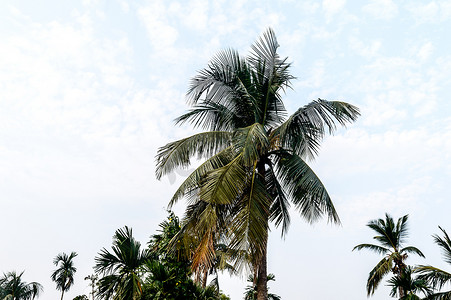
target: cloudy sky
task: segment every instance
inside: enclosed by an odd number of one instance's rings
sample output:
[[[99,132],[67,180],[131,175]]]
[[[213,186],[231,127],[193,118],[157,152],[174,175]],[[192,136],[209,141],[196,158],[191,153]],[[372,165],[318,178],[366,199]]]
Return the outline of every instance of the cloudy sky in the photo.
[[[312,164],[333,198],[343,224],[337,227],[323,222],[308,226],[293,210],[292,227],[283,241],[277,228],[271,231],[269,251],[269,272],[276,274],[276,281],[270,284],[270,291],[286,299],[323,299],[360,300],[366,298],[365,284],[368,273],[380,258],[376,254],[350,251],[358,243],[371,242],[373,234],[365,225],[369,220],[382,217],[386,211],[396,218],[410,214],[410,243],[424,251],[427,260],[411,257],[407,262],[436,265],[451,270],[451,266],[444,264],[431,237],[440,225],[451,232],[449,187],[451,175],[451,1],[398,1],[384,0],[362,1],[331,0],[317,1],[227,1],[223,0],[163,1],[88,0],[80,1],[6,1],[0,1],[0,225],[1,231],[0,272],[25,270],[24,279],[44,284],[43,299],[56,299],[59,295],[50,279],[53,258],[60,252],[78,252],[75,262],[78,269],[74,285],[65,298],[89,293],[88,283],[82,279],[93,272],[94,258],[102,247],[110,247],[114,231],[125,225],[131,226],[137,239],[145,244],[166,216],[165,206],[187,171],[180,171],[159,181],[155,180],[155,155],[158,147],[194,132],[189,126],[174,127],[173,119],[187,110],[184,96],[190,79],[218,50],[231,47],[246,55],[251,43],[269,26],[275,30],[281,47],[279,53],[292,61],[293,87],[284,97],[290,113],[314,99],[343,100],[358,106],[363,114],[356,123],[324,140],[320,154]],[[220,279],[223,290],[234,299],[242,299],[246,279],[225,275]],[[382,285],[372,299],[388,299],[388,288]],[[176,207],[177,214],[182,215],[184,202]]]

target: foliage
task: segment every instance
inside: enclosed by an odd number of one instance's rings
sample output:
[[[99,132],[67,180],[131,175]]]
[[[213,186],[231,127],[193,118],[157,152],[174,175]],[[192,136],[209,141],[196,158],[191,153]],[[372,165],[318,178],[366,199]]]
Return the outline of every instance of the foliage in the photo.
[[[148,274],[144,288],[144,292],[143,299],[169,299],[197,299],[193,296],[197,293],[196,287],[192,280],[187,276],[181,275],[176,268],[171,268],[157,261],[147,261],[146,268]]]
[[[142,293],[142,281],[141,277],[142,269],[147,260],[151,258],[150,253],[147,249],[141,250],[141,244],[135,240],[132,234],[132,229],[126,226],[117,230],[113,238],[112,252],[103,248],[95,259],[95,265],[94,270],[100,276],[97,295],[100,299],[129,300],[138,300]]]
[[[141,249],[141,244],[133,238],[132,229],[127,227],[117,230],[113,238],[112,253],[104,248],[95,259],[96,263],[94,268],[96,275],[86,277],[94,284],[99,276],[96,298],[103,299],[123,300],[170,299],[194,299],[207,300],[226,299],[214,288],[203,289],[191,280],[190,260],[182,254],[186,253],[182,248],[170,252],[169,244],[180,229],[179,219],[170,211],[168,219],[161,223],[159,232],[151,237],[148,249]]]
[[[171,248],[170,245],[177,233],[180,231],[181,227],[179,218],[171,211],[169,211],[167,219],[158,225],[160,228],[157,234],[152,235],[150,240],[148,246],[152,254],[152,258],[158,261],[162,264],[177,272],[176,276],[191,275],[190,268],[190,260],[186,254],[187,252],[183,244],[178,241],[177,247]]]
[[[36,282],[27,283],[22,280],[22,276],[24,271],[18,274],[14,271],[10,272],[4,273],[0,280],[0,299],[9,300],[31,300],[37,298],[42,293],[43,289],[42,285]]]
[[[367,282],[367,292],[368,296],[373,294],[385,275],[391,272],[395,275],[401,275],[407,267],[404,262],[410,253],[416,254],[422,257],[424,257],[423,253],[415,247],[411,246],[403,247],[408,234],[408,226],[407,228],[408,215],[399,218],[396,224],[391,216],[386,212],[385,219],[372,220],[366,225],[378,234],[373,237],[380,245],[370,244],[360,244],[354,247],[352,251],[365,249],[384,255],[384,256],[370,272]],[[400,297],[404,296],[403,288],[401,285],[399,291]]]
[[[250,274],[247,280],[247,281],[252,283],[253,284],[247,286],[246,288],[244,300],[256,300],[257,298],[257,288],[254,282],[254,276]],[[281,298],[280,296],[268,292],[268,299],[273,300],[280,300]],[[270,281],[275,281],[275,275],[271,273],[267,275],[267,280]]]
[[[234,256],[236,267],[241,268],[245,264],[252,268],[258,278],[261,294],[266,290],[266,251],[270,221],[282,229],[282,235],[286,234],[290,221],[289,211],[290,200],[308,222],[313,222],[325,215],[331,221],[339,223],[338,215],[326,189],[313,171],[306,163],[306,159],[313,159],[319,151],[320,142],[327,132],[332,133],[336,128],[335,121],[342,125],[355,121],[360,113],[355,106],[342,102],[318,99],[300,108],[289,118],[281,98],[293,78],[289,71],[290,65],[285,58],[281,59],[277,53],[278,44],[274,32],[269,28],[252,46],[251,54],[243,58],[234,50],[222,51],[211,60],[208,66],[192,79],[188,94],[188,101],[192,109],[175,120],[179,125],[189,121],[195,128],[201,128],[206,131],[168,144],[160,148],[157,154],[156,177],[160,178],[179,167],[187,167],[194,156],[207,160],[188,176],[175,193],[170,202],[170,206],[183,197],[187,197],[189,202],[180,236],[197,239],[192,258],[194,270],[199,273],[211,269],[215,258],[215,244],[227,241],[230,250],[239,255]]]
[[[85,277],[84,280],[88,280],[90,281],[89,285],[91,288],[91,292],[92,300],[94,300],[95,295],[95,291],[97,287],[98,283],[98,276],[96,274],[92,274]]]
[[[422,265],[417,268],[417,272],[421,274],[420,278],[430,283],[433,287],[435,289],[441,290],[445,285],[451,283],[451,273],[442,269],[431,266],[426,266]],[[446,231],[439,226],[439,228],[443,234],[443,238],[438,235],[433,235],[434,242],[440,247],[445,261],[449,264],[451,264],[451,240],[449,236]],[[431,295],[428,299],[442,300],[446,300],[451,299],[451,291],[446,291],[442,292],[436,292]]]
[[[73,258],[77,256],[77,252],[71,252],[70,256],[65,253],[61,253],[56,256],[53,261],[54,265],[58,267],[51,275],[51,279],[55,282],[57,286],[57,290],[61,290],[62,292],[61,299],[63,299],[64,293],[69,290],[74,283],[74,275],[77,269],[74,266],[73,262]]]
[[[75,300],[89,300],[89,298],[85,295],[81,295],[77,296],[74,298],[72,299]]]
[[[427,296],[431,294],[432,290],[427,281],[419,277],[413,277],[414,271],[411,266],[408,266],[402,270],[401,273],[394,276],[387,281],[389,286],[392,288],[389,296],[396,297],[400,296],[399,300],[418,300],[422,299],[416,294],[421,293]],[[399,295],[399,291],[403,290],[404,296]]]
[[[170,246],[174,238],[181,228],[179,218],[175,216],[173,212],[169,212],[168,218],[159,225],[160,227],[159,233],[152,236],[149,244],[149,248],[152,252],[152,260],[147,261],[145,265],[146,275],[147,275],[143,290],[144,290],[142,299],[176,299],[203,299],[207,300],[228,299],[218,291],[220,290],[214,286],[203,288],[197,284],[191,279],[190,260],[185,254],[186,252],[181,242],[175,249]]]

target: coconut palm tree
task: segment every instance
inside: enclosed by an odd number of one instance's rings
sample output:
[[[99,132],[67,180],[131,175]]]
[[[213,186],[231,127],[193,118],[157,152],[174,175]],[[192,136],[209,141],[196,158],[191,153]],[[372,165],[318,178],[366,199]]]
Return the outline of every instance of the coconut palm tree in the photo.
[[[138,299],[142,293],[142,284],[141,271],[146,261],[151,258],[151,254],[147,249],[141,250],[141,244],[135,240],[132,234],[132,229],[125,226],[124,228],[118,229],[113,237],[113,245],[112,247],[113,253],[103,248],[95,259],[95,264],[94,268],[95,272],[101,276],[98,282],[98,290],[97,294],[100,299],[129,300],[134,300]]]
[[[374,268],[370,271],[367,283],[367,295],[369,296],[373,294],[385,275],[391,272],[396,276],[401,274],[406,268],[405,260],[407,259],[409,253],[412,253],[424,258],[424,254],[418,249],[412,246],[403,247],[408,235],[408,226],[407,228],[408,215],[399,218],[396,224],[391,216],[386,213],[384,219],[372,220],[366,225],[377,233],[377,235],[373,237],[381,245],[369,244],[361,244],[354,247],[352,251],[365,249],[384,255],[384,256]],[[399,288],[399,295],[401,298],[405,295],[402,285]]]
[[[395,297],[399,296],[399,292],[401,289],[404,293],[404,296],[399,298],[401,300],[419,300],[423,299],[417,294],[420,293],[427,297],[432,293],[432,289],[429,285],[427,281],[419,277],[413,277],[414,270],[411,266],[407,266],[401,273],[391,278],[387,281],[389,286],[392,288],[389,296]]]
[[[10,272],[4,273],[0,280],[0,299],[5,300],[31,300],[37,298],[43,290],[42,285],[36,282],[27,283],[22,280],[22,276],[24,271],[18,274],[14,271]]]
[[[273,31],[269,29],[252,46],[251,54],[244,58],[234,50],[221,51],[210,62],[208,66],[192,79],[188,94],[188,102],[193,108],[175,120],[179,125],[189,121],[195,128],[201,128],[205,131],[160,147],[156,157],[157,161],[156,176],[160,178],[178,168],[189,166],[193,156],[206,159],[180,186],[170,201],[169,207],[185,196],[190,200],[183,232],[194,231],[199,238],[193,257],[193,269],[209,269],[215,257],[214,244],[226,235],[229,248],[246,252],[247,259],[238,261],[249,263],[258,281],[258,299],[267,299],[267,248],[269,221],[282,226],[282,235],[286,234],[290,221],[289,212],[290,200],[308,222],[313,222],[326,215],[331,222],[339,223],[339,217],[325,187],[305,161],[315,157],[318,152],[321,140],[327,132],[332,133],[336,128],[335,121],[342,125],[355,121],[360,112],[355,106],[342,102],[318,99],[300,108],[289,117],[282,100],[282,95],[294,78],[289,71],[290,65],[285,58],[280,58],[277,52],[279,45]]]
[[[426,266],[422,265],[417,268],[417,272],[421,274],[419,278],[426,280],[431,283],[434,289],[436,288],[439,290],[443,288],[447,284],[451,283],[451,273],[436,267],[430,266]],[[443,234],[443,238],[437,235],[433,235],[434,242],[441,248],[444,258],[445,262],[451,265],[451,240],[449,236],[446,231],[439,226],[439,228]],[[442,300],[451,299],[451,289],[450,291],[440,292],[435,293],[431,295],[428,299]]]
[[[57,290],[61,290],[62,292],[61,296],[61,300],[63,299],[64,293],[68,291],[74,283],[74,275],[77,269],[74,266],[73,260],[78,254],[75,252],[71,252],[70,256],[65,253],[61,253],[56,256],[53,261],[54,265],[58,267],[51,275],[51,279],[55,282],[57,286]]]

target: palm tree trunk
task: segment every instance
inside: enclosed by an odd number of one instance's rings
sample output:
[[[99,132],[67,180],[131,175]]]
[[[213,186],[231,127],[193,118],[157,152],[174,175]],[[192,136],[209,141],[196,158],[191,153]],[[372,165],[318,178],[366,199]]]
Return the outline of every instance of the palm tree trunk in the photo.
[[[61,300],[63,300],[64,290],[65,289],[62,289],[62,293]]]
[[[265,244],[265,246],[262,252],[261,257],[258,264],[257,285],[257,300],[266,300],[268,299],[267,290],[267,234],[265,238],[266,239]]]
[[[395,274],[395,276],[397,272],[398,277],[399,276],[402,276],[405,272],[406,266],[402,260],[396,260],[395,263],[396,267],[395,269],[397,270]],[[405,296],[405,292],[403,288],[403,287],[400,286],[398,289],[399,297],[401,299]],[[397,253],[397,250],[396,251]]]
[[[269,208],[268,206],[264,221],[266,224],[266,230],[264,238],[263,246],[257,266],[257,300],[268,300],[267,289],[267,248],[268,238]],[[257,166],[258,170],[258,174],[262,177],[263,182],[265,182],[265,175],[266,171],[264,162],[260,161]]]
[[[201,271],[199,270],[197,270],[195,276],[194,282],[198,284],[201,284]]]
[[[399,299],[402,299],[405,295],[404,289],[401,287],[398,288],[399,295]]]
[[[209,270],[204,270],[203,272],[202,283],[202,287],[205,288],[207,283],[208,271]]]

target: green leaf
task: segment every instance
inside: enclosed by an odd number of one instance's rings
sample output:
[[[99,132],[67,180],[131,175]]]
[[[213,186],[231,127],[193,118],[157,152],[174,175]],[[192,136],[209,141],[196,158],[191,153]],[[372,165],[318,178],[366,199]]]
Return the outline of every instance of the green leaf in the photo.
[[[164,175],[169,173],[179,167],[185,167],[190,165],[190,160],[194,155],[198,155],[198,158],[207,157],[213,155],[227,147],[230,143],[231,133],[227,132],[216,132],[207,132],[199,133],[184,139],[169,143],[159,149],[156,158],[157,161],[156,174],[157,179],[159,179]]]
[[[254,165],[254,163],[260,159],[267,150],[269,146],[269,141],[265,131],[262,125],[258,123],[254,123],[253,125],[243,128],[238,129],[234,132],[233,139],[233,144],[235,151],[242,154],[242,159],[244,166],[248,167]]]
[[[325,187],[317,176],[313,171],[301,157],[289,153],[285,151],[280,151],[275,153],[276,171],[281,181],[282,185],[287,192],[295,206],[300,212],[301,216],[311,223],[317,220],[326,214],[329,221],[340,223],[338,215]]]
[[[295,153],[303,158],[308,158],[312,159],[318,154],[319,148],[319,144],[323,138],[327,127],[329,133],[333,133],[336,129],[335,121],[344,126],[348,123],[355,121],[360,114],[358,108],[345,102],[333,101],[318,99],[300,108],[281,125],[276,131],[280,136],[281,143],[282,147]]]

